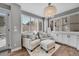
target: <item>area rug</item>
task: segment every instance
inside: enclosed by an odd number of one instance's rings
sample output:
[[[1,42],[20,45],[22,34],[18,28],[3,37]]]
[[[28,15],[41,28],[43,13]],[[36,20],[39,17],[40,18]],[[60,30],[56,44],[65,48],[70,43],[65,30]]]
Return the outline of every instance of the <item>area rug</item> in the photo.
[[[31,52],[31,51],[27,49],[27,50],[31,57],[32,56],[50,56],[54,54],[60,47],[62,45],[56,44],[55,43],[55,48],[53,48],[47,53],[46,54],[45,50],[40,48],[40,46],[39,46]]]

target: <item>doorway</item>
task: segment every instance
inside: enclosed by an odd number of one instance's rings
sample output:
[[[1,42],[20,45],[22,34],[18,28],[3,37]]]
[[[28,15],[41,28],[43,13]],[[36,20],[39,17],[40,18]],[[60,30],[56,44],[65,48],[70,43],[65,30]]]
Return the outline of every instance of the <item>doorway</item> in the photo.
[[[8,13],[6,13],[2,10],[0,8],[0,51],[8,49],[9,38],[8,27],[9,21],[8,17]]]

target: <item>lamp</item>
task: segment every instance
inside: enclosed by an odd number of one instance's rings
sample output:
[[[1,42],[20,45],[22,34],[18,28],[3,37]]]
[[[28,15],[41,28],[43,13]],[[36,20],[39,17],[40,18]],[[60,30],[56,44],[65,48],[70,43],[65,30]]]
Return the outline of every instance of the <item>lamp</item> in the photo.
[[[44,10],[44,16],[47,18],[53,17],[56,13],[56,9],[55,6],[51,5],[51,3],[48,3],[48,5]]]

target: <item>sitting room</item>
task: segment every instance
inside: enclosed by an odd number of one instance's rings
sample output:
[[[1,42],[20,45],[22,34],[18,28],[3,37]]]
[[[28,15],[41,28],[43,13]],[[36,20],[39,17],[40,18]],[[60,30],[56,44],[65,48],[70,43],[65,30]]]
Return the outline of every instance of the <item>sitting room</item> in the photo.
[[[79,56],[79,3],[0,3],[0,56]]]

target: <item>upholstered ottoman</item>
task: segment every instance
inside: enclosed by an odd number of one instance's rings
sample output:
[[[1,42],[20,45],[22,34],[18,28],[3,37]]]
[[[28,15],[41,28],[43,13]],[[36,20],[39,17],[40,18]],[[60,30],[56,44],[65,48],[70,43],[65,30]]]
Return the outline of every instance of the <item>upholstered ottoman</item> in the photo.
[[[49,40],[51,39],[47,40],[49,39],[41,41],[40,45],[41,47],[42,48],[48,53],[49,50],[53,48],[55,48],[55,41],[53,40]]]

